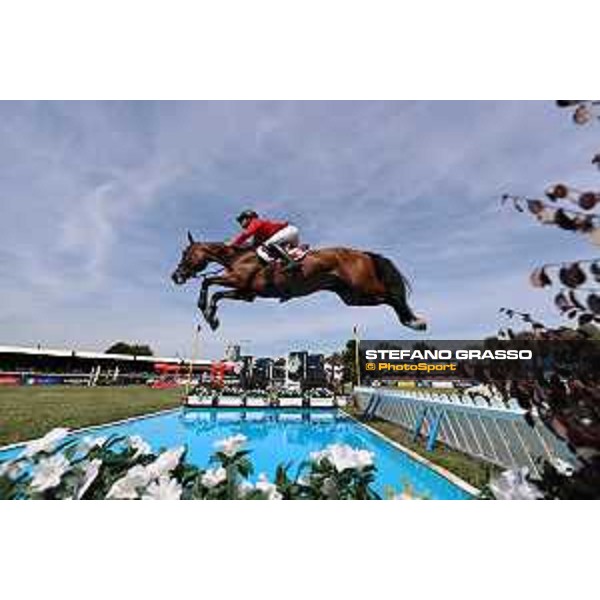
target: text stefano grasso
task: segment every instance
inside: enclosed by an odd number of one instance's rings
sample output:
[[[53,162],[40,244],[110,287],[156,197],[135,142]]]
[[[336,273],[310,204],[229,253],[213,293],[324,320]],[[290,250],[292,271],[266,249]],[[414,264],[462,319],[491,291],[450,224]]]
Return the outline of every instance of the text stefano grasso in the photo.
[[[365,359],[370,360],[450,360],[454,359],[459,360],[532,360],[534,353],[530,350],[514,350],[496,349],[492,350],[464,349],[451,350],[445,349],[440,350],[398,349],[369,349],[365,351]]]

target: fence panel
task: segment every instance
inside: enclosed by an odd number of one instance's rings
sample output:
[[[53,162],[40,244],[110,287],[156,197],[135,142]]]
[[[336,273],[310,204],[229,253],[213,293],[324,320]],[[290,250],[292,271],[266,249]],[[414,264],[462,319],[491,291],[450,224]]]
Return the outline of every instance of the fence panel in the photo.
[[[528,425],[524,418],[524,411],[514,402],[503,403],[499,398],[488,400],[482,397],[472,399],[449,393],[429,393],[423,390],[407,390],[383,388],[355,387],[354,394],[361,412],[368,410],[371,415],[400,425],[413,433],[423,413],[433,416],[442,413],[437,439],[451,447],[472,456],[505,468],[528,467],[534,474],[538,472],[538,459],[552,460],[560,458],[575,465],[576,459],[564,443],[553,435],[534,414],[535,427]],[[419,432],[425,437],[431,424],[426,417]]]

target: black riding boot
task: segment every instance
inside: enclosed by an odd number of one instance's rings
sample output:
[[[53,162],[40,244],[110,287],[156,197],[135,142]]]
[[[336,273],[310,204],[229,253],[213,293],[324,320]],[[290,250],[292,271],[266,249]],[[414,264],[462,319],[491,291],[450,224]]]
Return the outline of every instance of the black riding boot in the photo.
[[[284,264],[284,271],[288,272],[292,272],[297,270],[300,268],[300,264],[289,256],[287,252],[283,248],[277,244],[269,244],[268,250],[274,255],[283,260]]]

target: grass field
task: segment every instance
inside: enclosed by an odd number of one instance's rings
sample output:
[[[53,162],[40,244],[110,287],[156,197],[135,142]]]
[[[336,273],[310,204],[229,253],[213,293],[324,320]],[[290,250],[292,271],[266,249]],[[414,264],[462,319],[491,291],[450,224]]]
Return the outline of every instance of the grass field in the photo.
[[[36,387],[0,387],[0,446],[41,436],[54,427],[63,427],[76,428],[104,423],[155,411],[176,407],[180,402],[181,389],[154,390],[144,386],[110,387],[93,387],[44,386]]]

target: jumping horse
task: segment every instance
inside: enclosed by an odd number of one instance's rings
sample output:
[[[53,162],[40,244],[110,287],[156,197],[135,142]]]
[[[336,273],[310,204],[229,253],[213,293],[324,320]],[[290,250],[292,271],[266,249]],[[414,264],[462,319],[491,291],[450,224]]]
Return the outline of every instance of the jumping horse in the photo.
[[[218,328],[217,308],[220,301],[225,299],[251,302],[258,298],[274,298],[283,301],[312,294],[321,291],[332,291],[346,304],[352,306],[366,306],[387,305],[393,308],[400,322],[413,330],[422,331],[427,327],[426,321],[413,313],[407,302],[408,281],[389,259],[378,254],[344,247],[316,249],[311,249],[302,260],[297,270],[289,271],[278,263],[265,265],[250,247],[234,247],[218,242],[196,242],[188,231],[188,246],[183,250],[181,260],[172,275],[173,282],[179,286],[201,273],[211,264],[221,265],[223,272],[216,275],[204,275],[198,300],[198,307],[213,330]],[[214,292],[209,299],[209,288],[214,285],[228,289]]]

